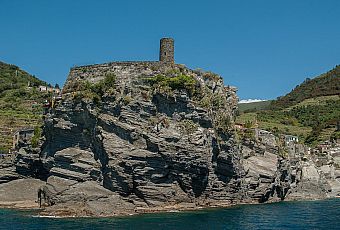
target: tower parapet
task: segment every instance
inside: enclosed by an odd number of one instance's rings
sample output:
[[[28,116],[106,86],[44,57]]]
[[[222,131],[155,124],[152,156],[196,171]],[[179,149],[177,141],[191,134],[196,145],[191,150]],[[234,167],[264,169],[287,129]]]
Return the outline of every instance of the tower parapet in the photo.
[[[160,50],[159,61],[163,63],[172,64],[174,64],[174,39],[170,38],[162,38],[160,41]]]

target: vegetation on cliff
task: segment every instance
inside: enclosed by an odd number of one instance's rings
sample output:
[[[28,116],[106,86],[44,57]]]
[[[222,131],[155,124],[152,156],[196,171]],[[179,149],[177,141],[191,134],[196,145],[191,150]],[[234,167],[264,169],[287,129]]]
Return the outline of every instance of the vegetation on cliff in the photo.
[[[173,77],[169,77],[164,75],[157,75],[153,77],[146,78],[147,82],[149,82],[155,90],[161,90],[165,92],[169,92],[175,90],[186,90],[189,95],[192,96],[199,92],[201,88],[199,84],[195,78],[189,75],[180,74],[178,75]]]
[[[118,80],[113,72],[106,72],[105,77],[100,80],[93,82],[88,80],[80,82],[76,81],[68,83],[68,86],[73,89],[73,98],[80,100],[89,100],[98,105],[107,100],[114,100],[122,105],[127,105],[131,102],[138,100],[136,97],[140,97],[145,101],[150,101],[154,97],[158,95],[169,97],[175,100],[179,99],[188,100],[196,106],[208,110],[213,119],[212,122],[217,131],[222,132],[229,132],[233,130],[232,126],[233,120],[230,115],[230,112],[225,110],[229,107],[225,93],[222,89],[223,84],[221,78],[217,75],[210,72],[203,72],[201,71],[197,74],[203,79],[199,79],[196,72],[188,72],[183,69],[169,69],[159,72],[154,68],[155,73],[141,76],[133,78],[133,82],[134,86],[129,90],[126,85],[122,89],[121,84],[127,84]],[[184,132],[184,130],[194,130],[194,126],[187,123],[180,125],[180,128]],[[211,87],[216,87],[218,84],[222,91],[214,93]],[[85,73],[81,69],[80,74]],[[154,120],[149,122],[153,124]],[[98,109],[102,108],[99,105]],[[210,85],[206,84],[208,81]]]
[[[92,100],[96,103],[99,103],[104,95],[112,95],[114,94],[116,79],[115,75],[111,73],[109,73],[105,75],[104,79],[98,82],[93,84],[88,81],[78,83],[75,89],[76,89],[76,93],[74,94],[74,98],[77,99],[88,99]]]
[[[221,132],[230,132],[232,125],[232,120],[230,116],[226,113],[224,111],[228,104],[225,96],[218,93],[213,93],[211,89],[199,83],[197,79],[190,75],[179,74],[171,77],[162,75],[157,75],[151,78],[147,78],[147,82],[151,84],[154,90],[159,91],[163,93],[170,94],[175,90],[179,91],[183,90],[187,92],[188,96],[192,99],[195,104],[211,111],[213,118],[214,127]],[[220,80],[218,75],[208,72],[203,75],[204,79],[209,79],[216,82]],[[192,125],[184,125],[184,127],[192,127]],[[190,128],[191,131],[195,128]]]

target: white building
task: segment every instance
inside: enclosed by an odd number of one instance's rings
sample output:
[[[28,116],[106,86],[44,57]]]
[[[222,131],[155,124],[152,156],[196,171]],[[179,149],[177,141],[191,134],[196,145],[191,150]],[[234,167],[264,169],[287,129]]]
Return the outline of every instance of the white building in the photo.
[[[285,143],[288,144],[292,142],[297,143],[299,142],[297,141],[299,141],[297,136],[289,135],[285,135]]]
[[[39,91],[42,92],[46,92],[48,90],[47,86],[39,86]]]

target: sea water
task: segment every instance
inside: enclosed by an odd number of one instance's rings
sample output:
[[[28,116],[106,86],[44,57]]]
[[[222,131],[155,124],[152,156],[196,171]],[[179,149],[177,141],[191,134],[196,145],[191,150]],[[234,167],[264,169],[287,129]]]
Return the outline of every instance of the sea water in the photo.
[[[243,205],[220,209],[212,209],[190,212],[147,214],[127,217],[97,218],[69,218],[65,219],[57,218],[43,218],[35,217],[36,213],[27,211],[19,211],[0,209],[0,229],[46,229],[50,230],[59,229],[117,229],[160,229],[164,230],[169,229],[246,229],[304,229],[340,229],[340,199],[328,199],[330,200],[312,201],[286,202],[256,205]]]

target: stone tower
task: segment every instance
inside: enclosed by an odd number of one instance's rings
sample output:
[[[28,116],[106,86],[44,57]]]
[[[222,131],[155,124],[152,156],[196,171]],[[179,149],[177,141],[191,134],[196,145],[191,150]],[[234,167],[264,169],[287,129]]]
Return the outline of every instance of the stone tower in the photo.
[[[170,38],[162,38],[160,41],[160,50],[159,61],[163,63],[172,64],[174,64],[174,39]]]

